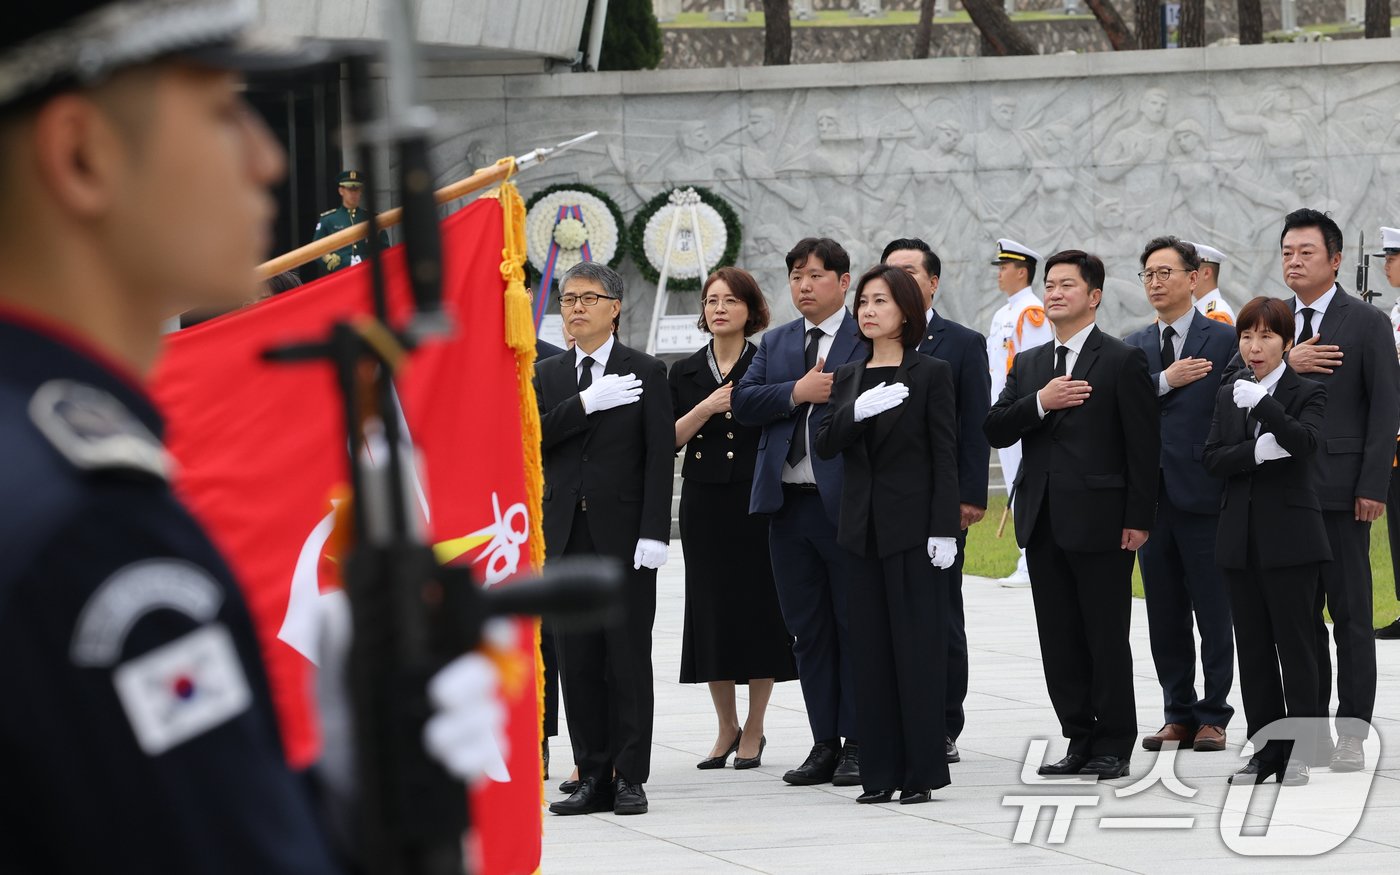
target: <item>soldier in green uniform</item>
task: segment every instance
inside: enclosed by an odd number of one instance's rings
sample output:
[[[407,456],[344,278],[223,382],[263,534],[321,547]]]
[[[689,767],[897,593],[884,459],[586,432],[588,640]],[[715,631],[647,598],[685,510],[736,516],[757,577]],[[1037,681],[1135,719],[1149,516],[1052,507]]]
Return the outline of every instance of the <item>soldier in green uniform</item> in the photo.
[[[359,206],[366,177],[356,170],[347,170],[337,177],[338,189],[342,202],[341,206],[321,214],[313,238],[313,242],[366,220],[368,215]],[[321,262],[328,273],[360,262],[367,254],[365,240],[361,240],[322,256]],[[381,246],[388,247],[387,233],[380,231]]]

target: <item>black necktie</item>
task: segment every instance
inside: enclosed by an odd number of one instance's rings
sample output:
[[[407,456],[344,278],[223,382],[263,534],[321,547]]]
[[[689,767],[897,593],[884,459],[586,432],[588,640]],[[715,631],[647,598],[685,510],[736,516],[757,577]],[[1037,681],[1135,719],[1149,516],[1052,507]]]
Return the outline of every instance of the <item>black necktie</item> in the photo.
[[[589,356],[585,356],[580,360],[581,370],[578,381],[578,387],[580,392],[590,387],[593,381],[592,368],[596,361]]]
[[[1306,342],[1314,336],[1314,332],[1312,324],[1312,318],[1314,313],[1314,309],[1309,307],[1303,307],[1301,311],[1303,318],[1303,325],[1296,342],[1301,343]]]
[[[1067,357],[1070,350],[1067,346],[1057,346],[1056,353],[1055,377],[1062,377],[1067,375]]]
[[[795,429],[786,459],[789,466],[796,466],[807,454],[807,422],[811,407],[810,403],[803,403],[797,411]],[[807,333],[808,338],[804,353],[805,372],[812,370],[816,365],[820,340],[823,334],[821,328],[811,328]]]
[[[1160,352],[1161,364],[1163,371],[1171,366],[1176,360],[1174,343],[1173,339],[1176,335],[1174,328],[1169,326],[1162,331],[1162,343]]]

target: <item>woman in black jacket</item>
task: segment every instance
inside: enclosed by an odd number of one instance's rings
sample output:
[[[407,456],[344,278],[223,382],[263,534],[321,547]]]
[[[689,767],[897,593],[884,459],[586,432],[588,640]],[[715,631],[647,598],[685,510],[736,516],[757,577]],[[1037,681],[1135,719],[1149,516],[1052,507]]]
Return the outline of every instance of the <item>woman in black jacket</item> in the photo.
[[[882,264],[862,275],[857,288],[857,323],[870,345],[869,359],[844,365],[836,372],[827,414],[813,444],[823,459],[843,455],[844,474],[837,542],[862,558],[848,597],[861,757],[862,803],[889,802],[898,788],[902,805],[929,801],[931,792],[950,783],[943,741],[948,592],[945,571],[955,560],[960,526],[956,455],[956,406],[950,365],[916,352],[926,324],[923,300],[915,281],[903,270]]]
[[[797,674],[789,635],[780,610],[769,556],[767,516],[748,514],[760,429],[741,425],[730,411],[730,393],[753,359],[757,347],[745,339],[768,325],[768,309],[758,283],[744,270],[722,266],[707,279],[702,291],[703,312],[698,326],[714,339],[670,369],[670,384],[676,423],[676,446],[684,451],[679,525],[686,567],[685,611],[680,674],[681,683],[707,682],[719,721],[718,736],[708,756],[696,764],[701,769],[722,769],[732,753],[736,770],[758,767],[765,744],[764,718],[775,681],[793,680]],[[748,710],[742,728],[738,720],[735,683],[748,685]]]
[[[1229,781],[1261,783],[1273,775],[1283,784],[1307,784],[1310,764],[1320,756],[1318,720],[1291,727],[1292,737],[1269,740],[1259,732],[1283,717],[1326,719],[1316,697],[1319,685],[1314,628],[1319,565],[1332,558],[1316,490],[1313,459],[1327,402],[1324,386],[1295,374],[1284,358],[1294,334],[1294,314],[1280,298],[1256,297],[1241,310],[1236,325],[1240,355],[1246,367],[1219,389],[1212,425],[1202,460],[1214,476],[1227,478],[1218,526],[1217,557],[1229,587],[1244,709],[1255,752],[1248,764],[1231,777]]]

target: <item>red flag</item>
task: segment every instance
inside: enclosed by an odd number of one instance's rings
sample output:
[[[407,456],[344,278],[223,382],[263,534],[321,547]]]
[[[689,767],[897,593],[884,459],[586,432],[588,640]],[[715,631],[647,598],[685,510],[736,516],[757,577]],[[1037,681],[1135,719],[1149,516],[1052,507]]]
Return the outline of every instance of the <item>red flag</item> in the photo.
[[[271,365],[260,360],[262,350],[280,343],[322,338],[333,321],[369,312],[367,265],[349,268],[255,306],[173,335],[154,381],[156,397],[168,421],[168,446],[179,464],[176,488],[227,556],[243,587],[259,633],[289,762],[298,769],[314,762],[320,749],[312,688],[314,666],[282,637],[295,579],[324,589],[331,495],[346,479],[345,435],[339,398],[329,364]],[[526,439],[535,407],[528,381],[529,356],[521,363],[506,340],[506,286],[501,265],[507,239],[502,216],[521,222],[519,205],[484,197],[443,222],[444,304],[458,325],[454,338],[416,351],[396,382],[411,437],[423,460],[430,534],[440,559],[471,565],[479,578],[493,584],[533,569],[539,507],[530,508],[530,464],[538,477],[538,457]],[[517,663],[524,669],[502,683],[508,706],[508,781],[482,781],[473,792],[472,809],[482,872],[527,874],[539,868],[541,841],[540,731],[534,622],[515,623]],[[385,254],[392,321],[399,324],[409,304],[401,249]]]

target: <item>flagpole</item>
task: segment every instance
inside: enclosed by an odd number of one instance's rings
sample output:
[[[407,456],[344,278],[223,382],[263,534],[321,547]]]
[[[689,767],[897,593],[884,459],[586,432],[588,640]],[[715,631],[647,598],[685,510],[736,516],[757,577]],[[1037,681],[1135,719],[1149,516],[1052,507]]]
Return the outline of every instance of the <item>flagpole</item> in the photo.
[[[598,132],[592,131],[550,147],[539,148],[517,157],[505,158],[488,167],[478,169],[470,176],[437,190],[434,194],[435,203],[443,205],[506,180],[517,172],[542,163],[554,154],[596,137]],[[261,264],[257,269],[258,279],[264,280],[312,261],[367,237],[369,222],[362,222],[310,243]],[[375,224],[380,230],[400,224],[403,218],[402,208],[393,208],[377,215]]]
[[[262,281],[312,261],[367,237],[369,222],[361,222],[267,261],[258,267],[257,276]],[[437,205],[443,205],[508,179],[516,171],[516,160],[512,158],[486,168],[479,169],[470,176],[437,190],[433,195]],[[399,224],[403,217],[402,207],[396,207],[377,215],[377,227],[382,230]]]

